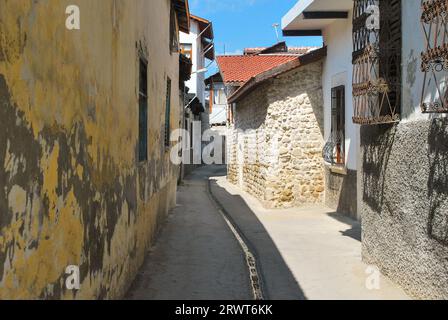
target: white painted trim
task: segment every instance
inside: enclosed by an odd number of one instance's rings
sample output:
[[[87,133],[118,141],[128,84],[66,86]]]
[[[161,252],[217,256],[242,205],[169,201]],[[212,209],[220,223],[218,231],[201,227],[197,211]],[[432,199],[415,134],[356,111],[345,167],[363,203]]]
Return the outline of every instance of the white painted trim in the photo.
[[[284,30],[298,17],[303,14],[303,12],[316,0],[300,0],[282,19],[282,29]]]

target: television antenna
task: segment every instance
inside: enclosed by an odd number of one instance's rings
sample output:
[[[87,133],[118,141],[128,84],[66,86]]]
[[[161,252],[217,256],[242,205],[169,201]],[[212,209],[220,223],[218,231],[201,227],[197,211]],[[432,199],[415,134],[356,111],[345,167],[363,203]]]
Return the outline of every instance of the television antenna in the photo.
[[[275,23],[271,26],[274,28],[276,34],[277,42],[277,43],[280,42],[278,29],[280,25],[278,24],[280,23]]]

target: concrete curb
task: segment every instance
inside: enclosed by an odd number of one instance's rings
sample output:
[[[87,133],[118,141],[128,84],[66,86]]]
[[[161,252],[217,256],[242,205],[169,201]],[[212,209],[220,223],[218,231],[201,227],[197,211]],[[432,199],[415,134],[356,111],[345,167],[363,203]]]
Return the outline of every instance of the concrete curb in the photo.
[[[246,258],[250,280],[252,287],[252,291],[254,296],[254,300],[264,300],[269,298],[266,292],[266,286],[264,282],[264,278],[262,273],[261,266],[257,261],[259,261],[259,257],[255,248],[241,230],[230,215],[217,197],[213,193],[211,185],[213,181],[207,179],[206,187],[208,195],[228,225],[241,247]]]

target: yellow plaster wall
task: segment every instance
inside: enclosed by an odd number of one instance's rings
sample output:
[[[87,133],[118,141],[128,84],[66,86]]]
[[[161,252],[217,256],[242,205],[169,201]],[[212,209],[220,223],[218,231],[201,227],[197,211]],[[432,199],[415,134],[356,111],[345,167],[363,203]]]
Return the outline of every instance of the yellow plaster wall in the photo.
[[[178,168],[170,164],[169,155],[163,145],[163,132],[167,76],[172,79],[171,129],[178,128],[180,116],[178,86],[178,54],[169,51],[169,0],[68,0],[0,0],[0,298],[61,298],[65,299],[116,298],[122,296],[132,280],[154,235],[158,221],[174,203]],[[138,135],[138,49],[148,58],[149,113],[149,161],[144,163],[137,163]],[[79,265],[81,269],[81,291],[65,290],[65,268],[69,265]],[[65,8],[74,3],[81,9],[81,30],[68,31],[65,27]]]

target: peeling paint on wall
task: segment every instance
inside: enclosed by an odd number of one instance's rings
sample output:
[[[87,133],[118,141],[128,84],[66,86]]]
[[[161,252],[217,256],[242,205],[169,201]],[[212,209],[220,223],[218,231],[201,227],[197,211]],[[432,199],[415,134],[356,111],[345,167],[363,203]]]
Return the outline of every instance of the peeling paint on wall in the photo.
[[[83,23],[81,31],[69,32],[64,28],[66,0],[38,1],[28,0],[14,1],[0,0],[0,174],[0,299],[31,298],[63,299],[114,298],[122,296],[142,262],[160,220],[174,203],[178,168],[169,163],[169,154],[160,148],[163,138],[158,127],[164,116],[165,83],[167,74],[175,82],[178,78],[178,55],[169,53],[169,0],[151,1],[140,0],[131,2],[123,0],[79,1]],[[135,45],[140,41],[147,47],[149,70],[150,115],[149,138],[150,161],[138,164],[136,158],[138,130],[137,67],[138,53]],[[81,273],[81,291],[65,290],[65,267],[79,264]],[[173,124],[177,124],[179,113],[173,112]],[[173,99],[179,96],[173,92]]]

